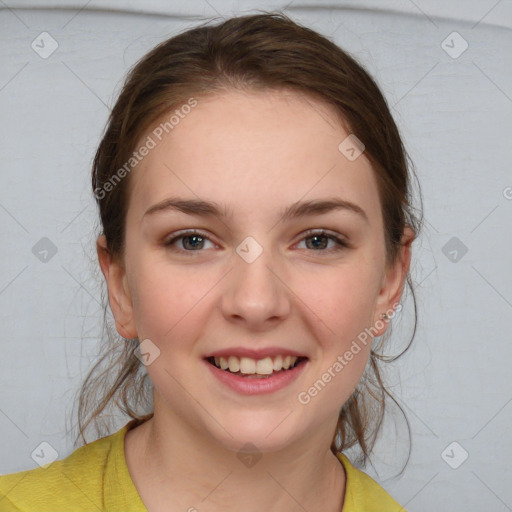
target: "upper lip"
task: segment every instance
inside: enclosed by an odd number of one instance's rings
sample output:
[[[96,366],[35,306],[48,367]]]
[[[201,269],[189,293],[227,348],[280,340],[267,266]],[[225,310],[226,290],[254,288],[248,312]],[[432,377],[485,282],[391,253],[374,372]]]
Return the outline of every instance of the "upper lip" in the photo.
[[[280,347],[270,347],[257,349],[242,347],[234,347],[213,351],[205,356],[206,359],[213,357],[227,357],[232,356],[241,357],[245,357],[257,360],[263,359],[267,357],[275,357],[279,355],[283,356],[287,356],[287,355],[306,358],[307,356],[294,350]]]

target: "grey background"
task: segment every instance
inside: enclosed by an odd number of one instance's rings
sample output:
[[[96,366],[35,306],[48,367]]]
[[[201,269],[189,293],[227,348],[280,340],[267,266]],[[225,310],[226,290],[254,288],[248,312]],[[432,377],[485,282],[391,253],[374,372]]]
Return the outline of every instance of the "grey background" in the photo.
[[[97,353],[102,314],[100,303],[100,276],[95,259],[96,211],[89,183],[92,156],[127,69],[158,42],[207,18],[284,8],[290,16],[332,38],[368,68],[385,93],[417,171],[424,195],[425,229],[415,246],[412,274],[417,286],[420,320],[414,345],[388,372],[392,388],[408,415],[414,437],[411,458],[402,476],[396,477],[407,448],[402,424],[387,423],[368,471],[411,512],[434,510],[469,511],[512,511],[511,460],[512,380],[510,376],[512,299],[511,240],[512,201],[511,142],[512,124],[512,0],[452,1],[350,1],[238,2],[226,0],[162,1],[10,1],[0,1],[0,175],[0,234],[3,241],[0,256],[1,369],[0,374],[0,474],[37,467],[30,454],[43,442],[49,442],[61,459],[73,450],[75,420],[71,416],[78,386]],[[46,30],[59,46],[47,59],[32,49]],[[397,322],[395,349],[407,342],[408,301],[401,322]],[[468,49],[454,58],[466,40]]]

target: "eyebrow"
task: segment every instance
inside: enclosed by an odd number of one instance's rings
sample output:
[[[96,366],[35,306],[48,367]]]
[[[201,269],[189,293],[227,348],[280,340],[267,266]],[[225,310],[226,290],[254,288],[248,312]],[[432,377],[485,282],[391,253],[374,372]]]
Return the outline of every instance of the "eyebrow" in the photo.
[[[368,217],[364,210],[356,204],[340,198],[329,198],[296,202],[285,208],[281,213],[281,218],[285,221],[308,216],[325,214],[337,210],[343,210],[352,212],[360,216],[368,223],[369,221]],[[233,214],[226,205],[222,206],[217,203],[196,199],[168,198],[152,206],[145,212],[144,216],[152,215],[159,212],[174,211],[178,211],[186,214],[205,217],[213,216],[220,217],[233,217]]]

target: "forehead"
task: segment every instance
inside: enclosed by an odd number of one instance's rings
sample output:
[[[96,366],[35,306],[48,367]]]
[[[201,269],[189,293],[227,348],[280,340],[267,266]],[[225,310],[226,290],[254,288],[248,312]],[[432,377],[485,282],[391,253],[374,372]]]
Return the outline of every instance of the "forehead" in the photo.
[[[369,215],[379,215],[378,190],[371,166],[364,153],[352,162],[339,150],[339,146],[349,135],[332,107],[313,98],[287,91],[255,92],[228,91],[198,99],[194,108],[178,110],[171,121],[172,112],[165,115],[155,123],[140,140],[145,141],[149,135],[155,145],[131,173],[130,211],[139,218],[150,206],[171,196],[210,200],[230,206],[230,210],[243,217],[270,214],[274,204],[277,210],[302,198],[313,199],[327,196],[338,196],[361,205]]]

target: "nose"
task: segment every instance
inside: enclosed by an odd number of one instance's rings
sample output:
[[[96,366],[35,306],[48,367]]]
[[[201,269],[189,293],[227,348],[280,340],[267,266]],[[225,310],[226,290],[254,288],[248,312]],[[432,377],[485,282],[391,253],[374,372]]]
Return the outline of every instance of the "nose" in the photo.
[[[279,271],[276,261],[271,259],[269,251],[264,251],[253,261],[245,259],[235,251],[233,255],[233,267],[224,282],[224,292],[222,298],[222,313],[228,321],[237,323],[249,330],[258,331],[263,331],[276,325],[287,317],[290,311],[290,289],[287,285],[285,276]]]

